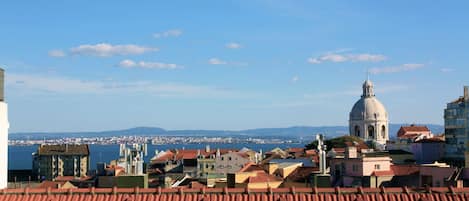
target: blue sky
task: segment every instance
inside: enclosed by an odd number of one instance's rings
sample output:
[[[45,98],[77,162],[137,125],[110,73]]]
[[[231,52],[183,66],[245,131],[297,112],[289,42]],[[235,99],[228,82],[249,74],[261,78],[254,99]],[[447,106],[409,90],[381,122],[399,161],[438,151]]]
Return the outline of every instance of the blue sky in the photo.
[[[139,126],[157,126],[169,129],[242,129],[266,127],[284,127],[298,125],[347,125],[349,111],[361,94],[361,87],[368,69],[378,97],[385,106],[393,123],[430,123],[443,124],[443,110],[446,103],[462,95],[464,85],[468,85],[469,7],[468,2],[388,1],[321,1],[278,1],[250,0],[246,1],[143,1],[134,2],[98,1],[63,2],[59,1],[18,1],[2,2],[0,8],[0,66],[6,70],[6,93],[12,132],[25,131],[84,131],[118,129]]]

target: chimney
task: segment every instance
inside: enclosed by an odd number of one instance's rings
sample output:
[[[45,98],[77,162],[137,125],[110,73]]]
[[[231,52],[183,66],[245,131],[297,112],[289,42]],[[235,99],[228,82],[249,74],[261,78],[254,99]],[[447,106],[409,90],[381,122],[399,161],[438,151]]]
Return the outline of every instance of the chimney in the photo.
[[[469,86],[464,86],[464,100],[467,101],[469,100]],[[2,92],[1,97],[3,102],[3,85],[2,87]],[[0,78],[3,79],[3,70],[1,74],[2,77]]]
[[[347,148],[346,146],[345,153],[345,157],[346,159],[357,158],[357,148],[354,146],[348,146]]]

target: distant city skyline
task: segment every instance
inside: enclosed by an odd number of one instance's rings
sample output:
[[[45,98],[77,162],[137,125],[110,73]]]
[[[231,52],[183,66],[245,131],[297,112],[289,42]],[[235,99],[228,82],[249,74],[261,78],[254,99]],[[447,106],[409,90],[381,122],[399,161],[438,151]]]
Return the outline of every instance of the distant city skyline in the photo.
[[[0,14],[0,67],[5,69],[6,77],[5,99],[9,106],[10,132],[29,132],[42,131],[51,132],[111,130],[143,126],[153,126],[168,129],[213,129],[240,130],[252,128],[272,128],[295,126],[320,126],[347,125],[350,111],[354,103],[360,98],[361,86],[369,71],[376,95],[386,108],[391,123],[444,124],[443,114],[446,104],[463,95],[463,86],[468,84],[469,14],[467,10],[469,2],[461,1],[445,2],[409,1],[377,2],[373,1],[351,2],[318,2],[300,1],[290,2],[254,0],[250,1],[215,1],[193,2],[188,1],[123,3],[107,1],[81,3],[63,2],[4,2]]]

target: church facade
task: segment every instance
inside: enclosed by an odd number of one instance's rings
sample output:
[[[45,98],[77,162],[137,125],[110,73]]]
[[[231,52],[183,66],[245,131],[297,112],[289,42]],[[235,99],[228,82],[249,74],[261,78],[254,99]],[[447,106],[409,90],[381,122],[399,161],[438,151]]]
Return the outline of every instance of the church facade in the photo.
[[[374,143],[378,149],[384,149],[387,141],[389,140],[389,125],[388,114],[383,104],[375,97],[373,84],[370,80],[366,80],[363,85],[363,93],[361,97],[354,105],[350,113],[349,120],[349,129],[350,135],[359,137],[368,142]]]

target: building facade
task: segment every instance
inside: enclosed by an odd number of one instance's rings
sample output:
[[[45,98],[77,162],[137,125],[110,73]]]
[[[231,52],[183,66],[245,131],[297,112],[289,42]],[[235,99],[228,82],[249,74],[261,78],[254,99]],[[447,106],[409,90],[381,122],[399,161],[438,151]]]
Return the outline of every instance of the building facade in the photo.
[[[391,181],[392,176],[388,174],[391,170],[392,160],[387,152],[375,152],[361,153],[354,147],[346,147],[345,156],[342,157],[338,156],[330,159],[330,165],[331,181],[333,186],[337,186],[352,187],[356,186],[369,187],[380,187],[383,182]]]
[[[389,139],[388,126],[388,114],[385,108],[381,102],[375,97],[373,84],[370,80],[366,80],[363,85],[363,93],[361,97],[354,105],[350,113],[349,122],[349,129],[350,135],[356,136],[361,138],[368,142],[373,143],[379,149],[384,149],[386,143]]]
[[[449,103],[444,111],[445,127],[445,140],[446,144],[445,153],[445,158],[449,161],[453,161],[462,166],[464,164],[465,156],[465,152],[467,151],[469,131],[469,87],[465,85],[464,90],[464,96],[459,97],[458,99]]]
[[[41,180],[54,180],[56,177],[63,176],[85,177],[89,169],[89,149],[88,145],[71,145],[65,144],[63,145],[40,145],[37,152],[33,153],[33,173]]]
[[[8,107],[6,101],[5,103],[4,94],[4,70],[0,68],[0,145],[0,155],[3,159],[0,163],[0,189],[3,189],[7,187],[8,177],[8,131],[9,127],[8,114]]]

